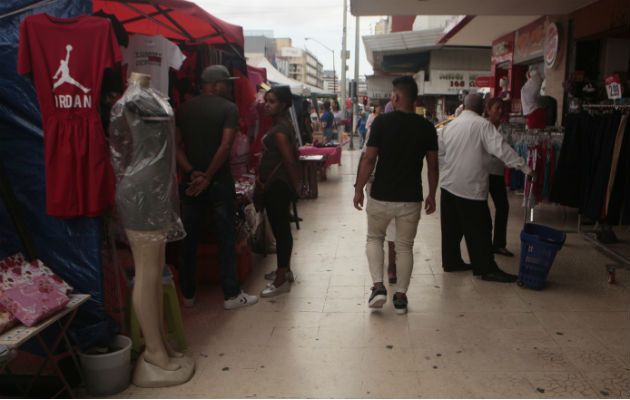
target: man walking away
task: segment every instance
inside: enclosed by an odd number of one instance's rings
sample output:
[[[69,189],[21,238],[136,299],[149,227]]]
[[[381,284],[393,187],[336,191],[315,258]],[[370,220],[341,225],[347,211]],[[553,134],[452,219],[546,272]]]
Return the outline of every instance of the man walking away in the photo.
[[[392,300],[397,314],[405,314],[407,310],[407,293],[413,268],[413,245],[421,212],[423,197],[421,175],[423,159],[427,158],[429,186],[429,193],[425,200],[425,210],[427,215],[435,212],[435,195],[438,179],[437,136],[435,129],[427,120],[415,113],[414,103],[418,90],[415,80],[410,75],[394,79],[393,84],[392,103],[395,111],[378,117],[373,122],[365,154],[360,164],[354,198],[354,207],[361,211],[364,200],[364,187],[378,160],[374,180],[366,209],[368,220],[368,226],[366,250],[370,272],[374,283],[369,301],[369,308],[381,308],[386,301],[387,292],[383,284],[384,258],[383,244],[387,227],[391,219],[396,220],[397,288]]]

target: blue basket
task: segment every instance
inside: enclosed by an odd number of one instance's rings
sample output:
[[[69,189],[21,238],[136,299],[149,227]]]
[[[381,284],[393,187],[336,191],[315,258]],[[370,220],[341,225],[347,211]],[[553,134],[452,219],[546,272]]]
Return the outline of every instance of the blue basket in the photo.
[[[556,255],[564,243],[566,238],[565,234],[559,231],[538,224],[526,223],[521,234],[521,253],[519,273],[519,284],[537,290],[542,289],[546,278]]]

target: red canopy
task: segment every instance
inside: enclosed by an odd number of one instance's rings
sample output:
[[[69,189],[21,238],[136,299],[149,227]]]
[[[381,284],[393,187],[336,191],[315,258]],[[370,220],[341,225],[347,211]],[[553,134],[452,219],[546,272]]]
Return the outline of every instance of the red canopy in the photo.
[[[249,79],[254,88],[261,83],[267,82],[267,72],[265,68],[260,68],[247,64],[248,75]]]
[[[244,44],[244,40],[242,27],[225,22],[211,15],[195,4],[184,0],[93,0],[93,13],[102,10],[106,13],[115,15],[118,20],[123,24],[127,32],[151,35],[160,34],[170,39],[188,42],[204,42],[210,44],[239,45],[241,56]]]

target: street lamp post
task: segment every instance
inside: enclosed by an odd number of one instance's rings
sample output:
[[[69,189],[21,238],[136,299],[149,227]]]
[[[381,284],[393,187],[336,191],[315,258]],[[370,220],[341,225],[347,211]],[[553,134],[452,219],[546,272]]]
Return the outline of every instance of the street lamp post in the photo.
[[[326,49],[332,52],[333,62],[333,91],[336,96],[337,93],[336,75],[335,64],[335,53],[333,49],[331,49],[318,40],[314,38],[308,37],[306,37],[305,40],[311,40],[316,42]]]

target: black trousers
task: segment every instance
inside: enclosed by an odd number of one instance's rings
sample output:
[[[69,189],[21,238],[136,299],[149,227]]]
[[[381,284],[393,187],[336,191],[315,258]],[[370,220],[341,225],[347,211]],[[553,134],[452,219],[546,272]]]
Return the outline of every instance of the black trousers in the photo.
[[[497,249],[506,247],[507,224],[509,213],[509,205],[505,183],[503,176],[495,175],[490,174],[489,177],[489,192],[495,207],[493,247]]]
[[[277,261],[278,268],[288,268],[290,265],[290,257],[292,252],[293,240],[291,233],[289,207],[291,202],[295,197],[294,193],[287,183],[283,181],[277,180],[269,184],[265,191],[264,200],[265,209],[276,241]]]
[[[492,229],[492,222],[487,201],[465,199],[454,195],[446,190],[441,188],[440,208],[442,244],[442,264],[444,269],[455,268],[464,263],[461,257],[460,244],[464,236],[471,261],[473,273],[477,275],[481,275],[498,270],[493,256],[491,239]]]

